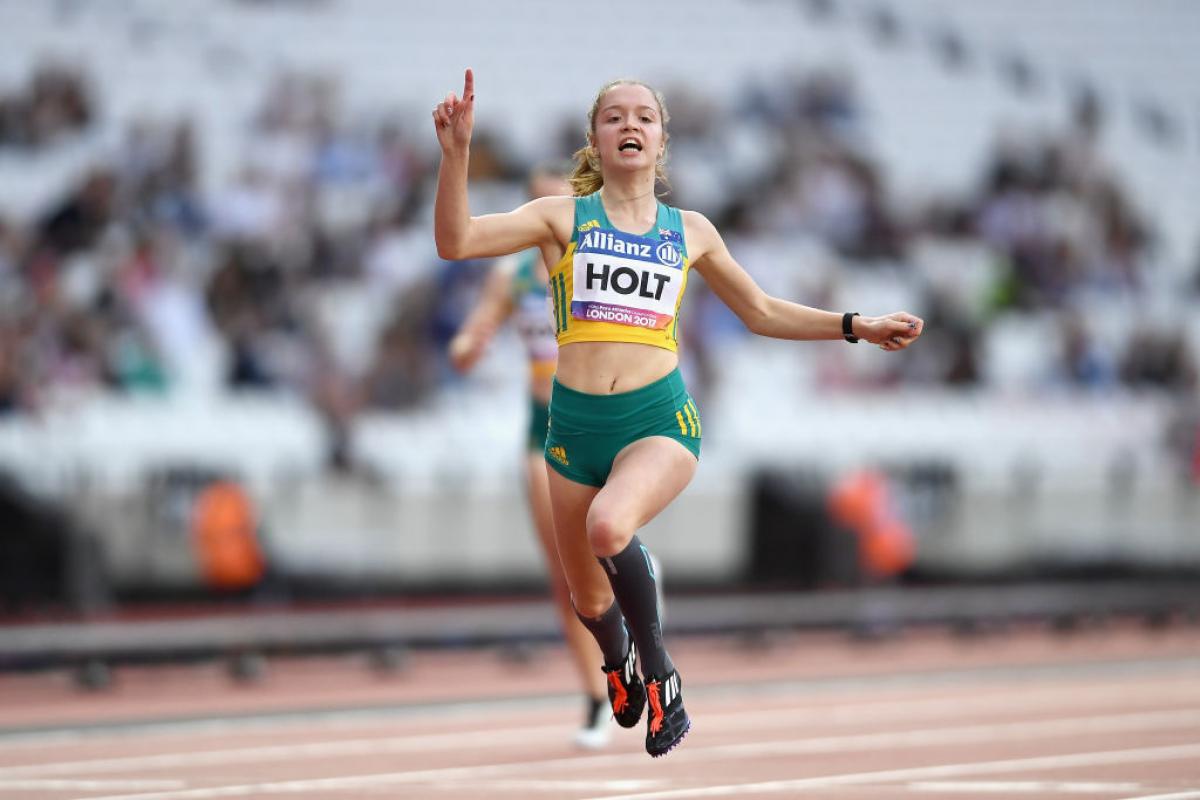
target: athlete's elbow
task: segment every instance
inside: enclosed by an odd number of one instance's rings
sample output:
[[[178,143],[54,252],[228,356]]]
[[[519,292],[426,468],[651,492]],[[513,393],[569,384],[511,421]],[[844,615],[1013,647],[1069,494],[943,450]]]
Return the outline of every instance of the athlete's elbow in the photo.
[[[466,249],[463,241],[449,237],[435,236],[436,249],[438,257],[446,261],[463,260],[466,256]]]
[[[434,236],[436,251],[439,257],[444,260],[462,260],[468,256],[469,225],[463,225],[456,221],[438,220],[435,215]]]
[[[765,320],[756,315],[746,315],[742,317],[743,323],[750,332],[756,335],[765,335]]]
[[[756,335],[769,336],[773,328],[771,315],[768,308],[764,305],[755,305],[743,310],[739,317],[750,332]]]

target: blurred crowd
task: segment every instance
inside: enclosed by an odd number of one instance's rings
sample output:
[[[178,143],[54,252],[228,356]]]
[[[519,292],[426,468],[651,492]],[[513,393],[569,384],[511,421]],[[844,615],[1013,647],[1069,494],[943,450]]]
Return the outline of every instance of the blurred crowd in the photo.
[[[1085,389],[1147,388],[1189,394],[1197,388],[1197,362],[1178,314],[1145,325],[1137,313],[1118,326],[1099,318],[1105,308],[1142,306],[1152,295],[1196,293],[1200,285],[1170,286],[1175,277],[1163,267],[1154,230],[1099,152],[1104,113],[1094,96],[1080,95],[1065,129],[1048,132],[1000,132],[968,196],[898,197],[886,182],[887,165],[872,156],[871,133],[849,74],[819,71],[747,87],[730,109],[719,109],[686,88],[670,91],[674,161],[683,205],[707,212],[730,239],[758,244],[745,249],[751,254],[770,241],[773,262],[761,272],[810,268],[814,248],[843,271],[868,270],[906,282],[929,326],[922,341],[894,371],[875,375],[875,380],[973,386],[987,381],[985,332],[1000,320],[1049,320],[1054,330],[1041,349],[1055,354],[1043,368],[1033,367],[1022,390],[1067,386]],[[808,262],[796,267],[786,257],[798,238],[807,240]],[[953,276],[933,262],[956,261]],[[1098,326],[1128,335],[1105,336]]]
[[[94,102],[84,77],[75,69],[47,61],[37,67],[25,85],[15,90],[0,92],[0,146],[32,150],[44,147],[60,139],[82,131],[92,122]]]
[[[441,263],[433,250],[429,222],[437,154],[429,132],[394,113],[352,117],[342,110],[337,83],[319,75],[283,74],[267,89],[242,138],[241,170],[221,187],[201,187],[198,175],[206,144],[188,119],[142,120],[131,124],[115,157],[93,169],[38,219],[22,225],[0,218],[0,413],[35,413],[47,403],[102,391],[161,393],[208,385],[230,390],[291,392],[309,399],[338,434],[360,410],[415,408],[454,378],[444,359],[445,344],[468,307],[484,273],[477,265]],[[849,76],[831,69],[753,84],[724,101],[685,87],[664,86],[671,111],[670,203],[708,213],[763,285],[788,290],[787,275],[805,270],[814,251],[840,271],[898,275],[929,324],[924,342],[870,380],[972,387],[986,382],[985,332],[994,321],[1016,314],[1053,320],[1052,369],[1036,383],[1102,390],[1129,387],[1187,394],[1197,387],[1197,360],[1177,326],[1138,327],[1119,339],[1098,337],[1089,309],[1110,299],[1134,303],[1155,283],[1156,245],[1153,227],[1096,153],[1104,118],[1093,102],[1080,101],[1072,125],[1050,136],[1001,138],[968,197],[895,197],[871,148],[871,132]],[[95,110],[78,75],[47,69],[19,96],[0,98],[0,147],[31,147],[87,124]],[[528,159],[507,150],[483,128],[472,145],[472,180],[479,191],[518,204]],[[685,330],[701,382],[716,380],[714,342],[744,334],[698,284]],[[582,143],[584,97],[580,113],[565,121],[544,157],[566,157]],[[961,272],[979,269],[979,277],[945,283],[923,265],[931,252],[951,253]],[[348,460],[339,434],[330,458],[339,465]],[[794,298],[818,306],[830,299],[819,292]]]

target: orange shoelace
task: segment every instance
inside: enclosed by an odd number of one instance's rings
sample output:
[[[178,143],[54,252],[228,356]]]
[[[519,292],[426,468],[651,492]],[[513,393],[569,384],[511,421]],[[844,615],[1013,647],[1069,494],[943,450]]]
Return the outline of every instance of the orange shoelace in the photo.
[[[652,709],[652,714],[650,722],[649,729],[652,734],[658,733],[661,729],[664,717],[664,713],[660,701],[660,682],[648,682],[647,687],[648,698]]]
[[[615,671],[608,673],[608,680],[614,691],[614,696],[612,699],[612,705],[614,713],[621,713],[625,708],[628,702],[627,692],[622,682],[618,673]]]

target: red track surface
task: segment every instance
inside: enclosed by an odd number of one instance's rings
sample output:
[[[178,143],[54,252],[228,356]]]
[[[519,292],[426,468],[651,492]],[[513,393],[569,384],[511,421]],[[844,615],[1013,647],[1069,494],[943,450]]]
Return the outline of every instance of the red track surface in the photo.
[[[959,799],[964,798],[1113,798],[1200,799],[1200,629],[1179,626],[1159,632],[1120,625],[1061,637],[1036,629],[962,641],[928,631],[867,645],[829,634],[800,634],[750,646],[731,639],[683,639],[672,644],[694,728],[679,750],[653,761],[641,750],[643,730],[615,730],[607,751],[573,750],[569,738],[583,710],[563,653],[550,647],[525,664],[499,658],[495,652],[417,653],[403,671],[386,677],[368,670],[362,658],[275,660],[257,685],[233,685],[218,665],[120,670],[113,690],[92,694],[77,692],[65,675],[0,676],[0,789],[0,798],[177,800],[226,797],[395,798],[643,798],[766,797]]]

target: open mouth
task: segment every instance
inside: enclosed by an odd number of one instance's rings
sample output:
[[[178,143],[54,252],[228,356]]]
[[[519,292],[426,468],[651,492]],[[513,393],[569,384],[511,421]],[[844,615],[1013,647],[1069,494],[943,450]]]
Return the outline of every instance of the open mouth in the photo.
[[[634,151],[641,152],[643,148],[640,143],[635,140],[630,139],[622,142],[619,146],[619,151]]]

